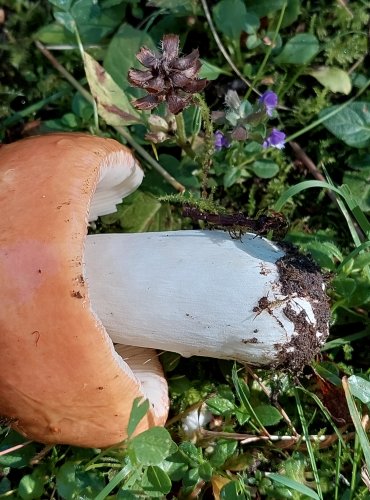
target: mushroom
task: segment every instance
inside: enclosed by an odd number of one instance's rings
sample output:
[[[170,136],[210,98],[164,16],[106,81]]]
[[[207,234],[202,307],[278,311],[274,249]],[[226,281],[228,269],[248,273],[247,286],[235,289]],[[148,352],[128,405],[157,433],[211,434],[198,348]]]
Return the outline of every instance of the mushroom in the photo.
[[[0,148],[0,197],[1,217],[0,272],[2,287],[0,314],[1,368],[0,381],[0,415],[9,419],[15,429],[30,438],[46,443],[61,443],[90,447],[106,447],[124,440],[133,401],[137,398],[149,398],[150,410],[138,426],[137,432],[165,422],[168,410],[168,390],[157,355],[152,349],[139,349],[135,347],[120,347],[124,360],[117,354],[103,325],[90,305],[84,271],[83,252],[87,229],[87,218],[111,212],[117,203],[140,184],[143,173],[130,150],[113,140],[78,134],[58,134],[29,138]]]
[[[131,153],[115,141],[78,134],[57,134],[26,139],[0,148],[0,200],[2,217],[0,265],[4,296],[0,306],[0,337],[2,345],[2,371],[0,381],[0,415],[14,419],[14,427],[29,437],[43,442],[102,447],[124,440],[131,406],[135,397],[149,397],[150,411],[138,428],[138,433],[149,426],[163,424],[168,409],[167,390],[154,348],[174,351],[186,356],[200,355],[235,360],[261,366],[280,366],[298,371],[316,354],[328,335],[329,309],[321,274],[311,261],[293,250],[248,233],[238,240],[221,231],[179,231],[158,233],[86,235],[87,220],[114,211],[117,203],[140,184],[143,173]],[[112,341],[124,345],[117,348],[125,361],[115,353]]]

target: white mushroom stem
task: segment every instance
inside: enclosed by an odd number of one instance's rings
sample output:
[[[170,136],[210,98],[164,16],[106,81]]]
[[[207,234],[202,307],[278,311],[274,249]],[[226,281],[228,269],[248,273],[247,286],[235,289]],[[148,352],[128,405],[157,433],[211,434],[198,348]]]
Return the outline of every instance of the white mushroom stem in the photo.
[[[310,297],[283,293],[281,277],[276,263],[285,253],[268,240],[252,235],[244,235],[242,240],[233,239],[226,233],[219,231],[178,231],[165,233],[88,235],[85,251],[85,276],[88,282],[92,308],[99,317],[114,342],[177,352],[184,356],[197,355],[236,360],[257,365],[280,364],[282,352],[294,356],[296,338],[302,334],[302,317],[315,347],[326,339],[327,331],[319,331]],[[294,316],[300,317],[299,329]]]

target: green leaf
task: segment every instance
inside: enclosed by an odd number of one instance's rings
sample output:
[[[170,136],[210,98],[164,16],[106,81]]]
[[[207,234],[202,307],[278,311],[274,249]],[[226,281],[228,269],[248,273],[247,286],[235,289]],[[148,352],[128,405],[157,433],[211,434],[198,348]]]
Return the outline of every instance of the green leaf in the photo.
[[[194,0],[149,0],[148,5],[156,7],[160,9],[165,9],[169,11],[178,15],[185,15],[190,13],[194,13],[195,5]]]
[[[217,415],[228,415],[232,412],[235,411],[235,407],[234,403],[233,403],[227,399],[217,396],[210,398],[205,401],[207,405],[211,412]]]
[[[131,455],[135,457],[136,462],[142,465],[157,465],[169,455],[173,444],[171,437],[167,430],[161,427],[154,427],[129,440],[128,449]]]
[[[116,84],[112,78],[104,69],[101,65],[85,52],[84,55],[84,64],[86,74],[92,94],[97,103],[99,115],[105,120],[108,125],[117,126],[129,125],[141,122],[140,115],[133,107],[124,91]]]
[[[214,450],[212,454],[209,459],[210,464],[214,467],[221,467],[236,451],[239,443],[235,440],[227,439],[229,440],[223,439],[219,439],[215,445]]]
[[[18,489],[18,493],[22,500],[32,500],[37,499],[41,497],[44,491],[44,483],[45,479],[44,475],[41,470],[35,469],[35,471],[31,474],[26,475],[22,477],[19,483]]]
[[[248,22],[248,14],[244,2],[241,0],[220,0],[213,8],[214,21],[219,31],[231,39],[238,40],[241,34]]]
[[[114,31],[120,24],[124,18],[125,12],[125,2],[121,0],[121,2],[111,7],[109,6],[106,8],[91,0],[78,0],[74,2],[70,12],[75,20],[79,34],[83,43],[88,44],[98,43],[102,39]]]
[[[185,441],[185,442],[180,443],[179,447],[179,451],[184,457],[186,461],[191,467],[195,467],[198,466],[202,458],[200,455],[201,452],[193,443]]]
[[[143,68],[137,60],[136,55],[143,46],[156,51],[156,47],[150,36],[145,32],[134,28],[128,24],[123,24],[112,39],[108,47],[104,61],[104,66],[114,80],[122,89],[126,89],[130,86],[127,79],[127,75],[130,68],[134,66],[143,69]]]
[[[370,167],[364,168],[358,171],[345,171],[343,178],[343,182],[348,185],[353,195],[356,199],[358,203],[360,208],[365,212],[370,211]]]
[[[275,58],[275,62],[279,64],[283,64],[306,65],[313,59],[320,50],[319,43],[316,37],[309,33],[302,33],[297,35],[296,35],[289,40],[283,48],[279,55]]]
[[[207,482],[210,481],[213,473],[213,469],[209,462],[204,462],[200,464],[198,468],[199,474],[200,477]]]
[[[140,405],[141,398],[136,398],[133,403],[130,415],[127,431],[128,437],[130,438],[139,423],[146,414],[149,408],[149,402],[146,398]]]
[[[202,65],[199,73],[199,77],[201,78],[205,78],[208,80],[216,80],[219,76],[221,74],[227,75],[231,76],[231,73],[219,67],[214,65],[207,61],[203,59],[201,59],[201,61]]]
[[[357,398],[365,404],[369,405],[370,401],[370,381],[367,380],[360,376],[353,375],[348,378],[348,382],[352,395]]]
[[[157,496],[167,495],[171,490],[172,484],[171,480],[167,473],[157,466],[149,466],[145,472],[141,484],[145,492],[150,496],[154,496],[153,493]]]
[[[274,177],[279,171],[279,166],[274,162],[270,160],[258,160],[253,163],[252,168],[254,174],[261,178],[266,179],[268,179]]]
[[[273,0],[275,1],[267,0],[245,0],[245,4],[249,12],[253,11],[252,12],[261,18],[266,16],[269,14],[281,9],[283,6],[286,0]]]
[[[265,426],[270,426],[278,424],[282,417],[280,413],[274,406],[265,404],[264,405],[260,405],[254,408],[256,414],[261,423]]]
[[[69,10],[73,0],[48,0],[50,1],[48,2],[62,10],[67,11]]]
[[[363,102],[357,101],[351,103],[331,117],[323,122],[324,126],[335,136],[350,146],[358,148],[363,148],[370,144],[370,106],[369,102]],[[340,106],[333,106],[322,111],[319,116],[321,118],[325,118],[325,116],[337,109]]]
[[[315,500],[320,500],[320,498],[316,492],[307,486],[289,478],[280,474],[272,473],[265,473],[268,478],[293,490],[309,497]]]
[[[85,471],[79,463],[71,462],[65,462],[59,469],[56,475],[56,486],[58,494],[61,498],[68,500],[93,499],[104,489],[105,482],[102,476],[94,471]]]
[[[246,500],[247,497],[246,497],[240,484],[239,481],[231,481],[222,487],[220,494],[220,500]]]
[[[347,72],[337,67],[332,67],[322,66],[314,70],[311,70],[309,74],[317,80],[326,88],[333,92],[338,92],[347,95],[351,92],[352,88],[351,80]]]

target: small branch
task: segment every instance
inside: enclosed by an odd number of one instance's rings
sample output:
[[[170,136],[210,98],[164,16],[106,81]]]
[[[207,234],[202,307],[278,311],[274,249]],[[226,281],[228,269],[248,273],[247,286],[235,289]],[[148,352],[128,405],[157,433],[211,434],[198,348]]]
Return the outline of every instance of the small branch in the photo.
[[[26,442],[19,444],[7,449],[0,451],[0,456],[3,456],[7,454],[11,453],[20,449],[32,443],[34,441],[26,441]]]
[[[127,129],[124,127],[115,126],[114,129],[127,140],[128,143],[137,151],[139,155],[151,165],[158,173],[164,177],[166,181],[174,187],[178,192],[185,192],[185,187],[172,176],[155,160],[149,155],[146,150],[135,141]],[[61,75],[91,104],[95,104],[94,98],[90,94],[57,60],[46,48],[41,42],[35,41],[36,46],[40,51],[50,62],[54,68],[58,70]]]
[[[318,169],[314,162],[312,160],[305,152],[300,146],[299,144],[293,141],[290,141],[289,144],[293,150],[297,159],[303,163],[307,168],[313,177],[318,180],[326,182],[325,178]],[[336,197],[332,191],[327,191],[329,198],[337,205],[337,201]]]

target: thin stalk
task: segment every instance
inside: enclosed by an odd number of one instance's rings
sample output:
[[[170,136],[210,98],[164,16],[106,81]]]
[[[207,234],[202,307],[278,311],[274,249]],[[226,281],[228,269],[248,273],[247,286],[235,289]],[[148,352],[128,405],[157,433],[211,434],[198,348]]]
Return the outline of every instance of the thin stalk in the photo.
[[[272,39],[271,44],[268,48],[266,52],[263,60],[256,74],[253,79],[251,86],[248,90],[244,99],[248,99],[253,87],[255,87],[264,69],[274,47],[275,42],[277,38],[283,19],[287,5],[285,2],[282,7],[275,31]]]
[[[206,0],[201,0],[201,2],[204,12],[206,18],[210,29],[214,39],[219,49],[228,63],[232,69],[242,81],[258,95],[260,96],[261,94],[259,91],[252,87],[252,83],[243,76],[232,60],[230,56],[219,37],[213,22],[211,14],[209,10],[208,5]]]
[[[181,112],[176,115],[175,114],[176,128],[176,136],[178,145],[183,149],[190,158],[194,159],[196,155],[191,146],[191,145],[188,140],[186,134],[183,113]]]
[[[146,150],[135,141],[127,129],[123,127],[115,126],[114,129],[127,140],[127,141],[147,163],[151,165],[158,173],[164,177],[166,181],[174,187],[178,192],[185,192],[185,187],[172,176],[153,158],[149,154]],[[91,94],[66,70],[46,48],[43,44],[36,40],[35,44],[40,51],[50,62],[54,68],[58,70],[61,75],[90,103],[94,105],[95,102]]]

